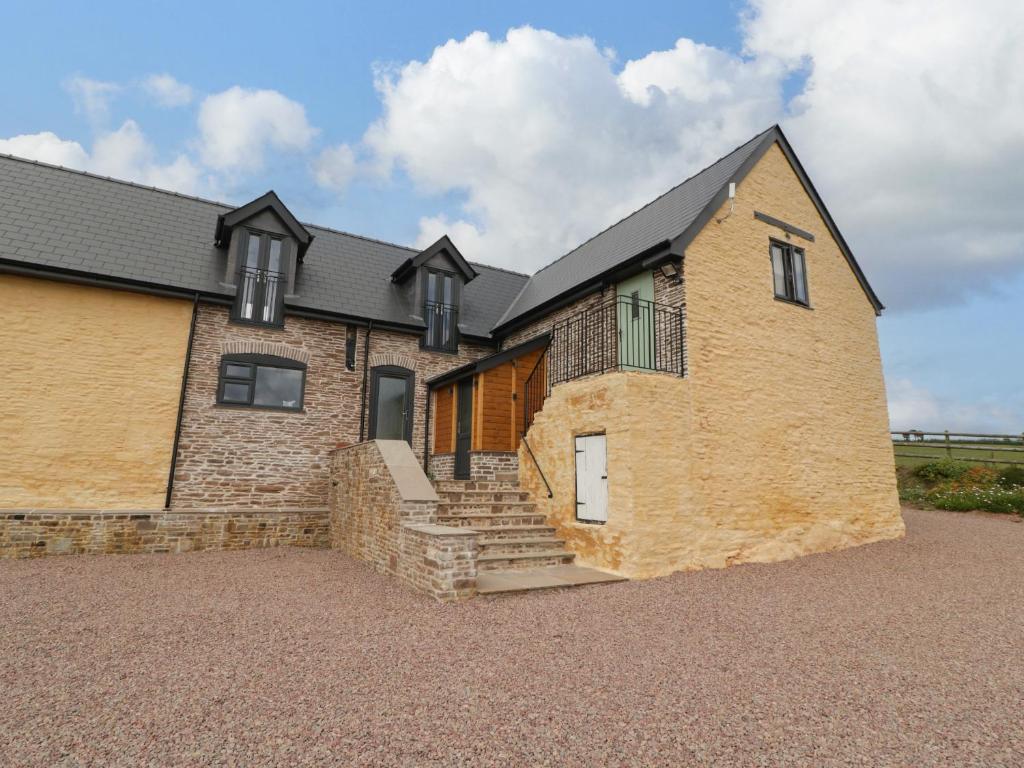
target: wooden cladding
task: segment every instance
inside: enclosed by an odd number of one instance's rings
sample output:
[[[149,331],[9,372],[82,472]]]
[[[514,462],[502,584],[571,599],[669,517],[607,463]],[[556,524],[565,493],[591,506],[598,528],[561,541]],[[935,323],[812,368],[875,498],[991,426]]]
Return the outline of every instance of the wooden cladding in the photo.
[[[524,423],[523,408],[525,383],[544,350],[538,349],[474,375],[473,408],[473,423],[471,451],[517,451]],[[443,386],[434,392],[435,425],[433,453],[450,453],[454,451],[454,409],[456,382]]]

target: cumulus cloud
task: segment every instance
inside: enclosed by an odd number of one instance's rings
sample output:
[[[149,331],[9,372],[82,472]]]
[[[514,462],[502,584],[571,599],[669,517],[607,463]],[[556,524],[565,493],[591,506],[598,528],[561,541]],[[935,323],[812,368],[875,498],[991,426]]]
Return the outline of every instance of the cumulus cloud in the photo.
[[[503,41],[479,32],[437,48],[427,62],[412,62],[377,79],[385,113],[364,138],[384,168],[400,167],[421,189],[430,192],[464,191],[463,215],[447,225],[464,233],[476,233],[472,243],[459,245],[470,257],[533,270],[628,213],[770,123],[781,107],[779,79],[763,68],[717,50],[683,41],[659,60],[629,61],[620,74],[612,56],[586,37],[568,38],[529,27],[511,30]],[[733,79],[708,87],[696,87],[699,73],[724,67]],[[422,225],[435,231],[439,216],[425,217]],[[677,76],[693,68],[693,76]]]
[[[186,193],[196,193],[201,185],[201,172],[193,162],[181,154],[168,164],[159,162],[155,150],[134,121],[128,119],[117,130],[99,134],[89,152],[78,142],[62,139],[51,132],[17,136],[7,139],[0,139],[0,152],[158,187]]]
[[[162,107],[180,107],[191,103],[193,96],[193,90],[189,85],[182,83],[168,73],[150,75],[142,81],[142,88]]]
[[[93,123],[98,124],[105,122],[109,115],[109,104],[114,95],[121,90],[121,86],[116,83],[96,80],[77,75],[70,78],[64,83],[64,87],[72,97],[76,113],[83,115]]]
[[[340,144],[335,146],[327,147],[317,156],[312,165],[314,179],[318,186],[338,192],[344,191],[357,171],[357,163],[355,153],[348,144]]]
[[[304,106],[272,90],[252,90],[234,86],[228,90],[206,97],[200,107],[198,119],[200,157],[206,165],[221,171],[253,171],[262,167],[267,149],[285,152],[300,152],[308,149],[318,131],[308,123]]]
[[[792,117],[783,125],[884,300],[895,309],[937,304],[998,283],[1004,276],[1024,268],[1024,223],[1018,204],[1024,196],[1024,100],[1024,7],[1016,0],[986,0],[967,4],[951,0],[908,0],[898,3],[876,0],[845,4],[822,3],[811,0],[755,0],[744,24],[746,52],[758,60],[776,60],[790,71],[804,70],[807,81],[792,105]]]
[[[1017,430],[1024,421],[1024,406],[1023,402],[1016,405],[1011,403],[984,401],[966,403],[954,398],[942,397],[908,379],[898,379],[887,384],[891,428],[895,430],[944,430],[1003,434]]]

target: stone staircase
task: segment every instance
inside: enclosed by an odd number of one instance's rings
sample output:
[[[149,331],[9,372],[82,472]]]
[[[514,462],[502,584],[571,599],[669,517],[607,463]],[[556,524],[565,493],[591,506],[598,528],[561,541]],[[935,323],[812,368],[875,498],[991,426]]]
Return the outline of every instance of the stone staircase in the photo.
[[[470,528],[478,533],[478,572],[572,564],[576,555],[567,551],[563,541],[555,536],[555,529],[545,524],[545,520],[515,479],[497,479],[492,481],[468,481],[446,480],[436,482],[435,486],[440,499],[438,506],[438,524],[443,525]]]

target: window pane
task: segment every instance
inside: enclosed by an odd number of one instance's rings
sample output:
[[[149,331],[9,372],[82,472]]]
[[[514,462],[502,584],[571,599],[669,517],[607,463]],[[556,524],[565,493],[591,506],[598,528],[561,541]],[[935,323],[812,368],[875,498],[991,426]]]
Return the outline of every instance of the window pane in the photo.
[[[298,369],[290,369],[265,366],[257,366],[255,390],[253,401],[254,405],[294,408],[299,408],[302,396],[303,371]]]
[[[783,248],[772,244],[771,249],[771,255],[774,284],[774,291],[776,296],[782,297],[786,297],[785,265],[784,267]]]
[[[405,412],[406,406],[406,381],[403,377],[381,376],[378,381],[376,424],[375,437],[379,439],[404,439]]]
[[[444,288],[443,303],[448,304],[454,304],[453,287],[453,277],[447,274],[444,278]]]
[[[277,239],[271,239],[269,244],[268,261],[267,269],[272,272],[280,272],[282,241]]]
[[[805,303],[807,302],[807,293],[804,255],[802,252],[794,250],[792,256],[793,264],[795,295],[796,300]]]
[[[249,365],[234,364],[228,363],[226,366],[226,376],[232,378],[251,378],[251,369]]]
[[[261,239],[259,235],[249,233],[248,240],[247,251],[245,261],[245,267],[255,269],[259,267],[259,254]]]
[[[223,389],[222,400],[225,402],[249,404],[249,398],[250,384],[230,382],[225,382]]]
[[[437,275],[432,272],[428,272],[427,277],[427,291],[426,300],[429,302],[435,302],[437,299]]]

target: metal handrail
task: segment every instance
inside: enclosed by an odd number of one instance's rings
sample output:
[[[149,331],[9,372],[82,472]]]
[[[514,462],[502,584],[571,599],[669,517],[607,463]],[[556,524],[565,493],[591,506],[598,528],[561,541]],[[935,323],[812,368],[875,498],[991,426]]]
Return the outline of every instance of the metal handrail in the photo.
[[[426,325],[425,346],[431,349],[446,351],[458,351],[458,305],[430,301],[426,301],[424,305],[424,320]]]
[[[553,498],[553,493],[550,485],[533,452],[531,447],[528,442],[525,433],[521,437],[522,441],[525,446],[545,485],[547,490],[548,498]]]
[[[239,270],[240,283],[236,299],[236,311],[238,318],[256,323],[276,325],[280,322],[283,311],[283,292],[280,287],[285,277],[284,273],[242,265]]]

